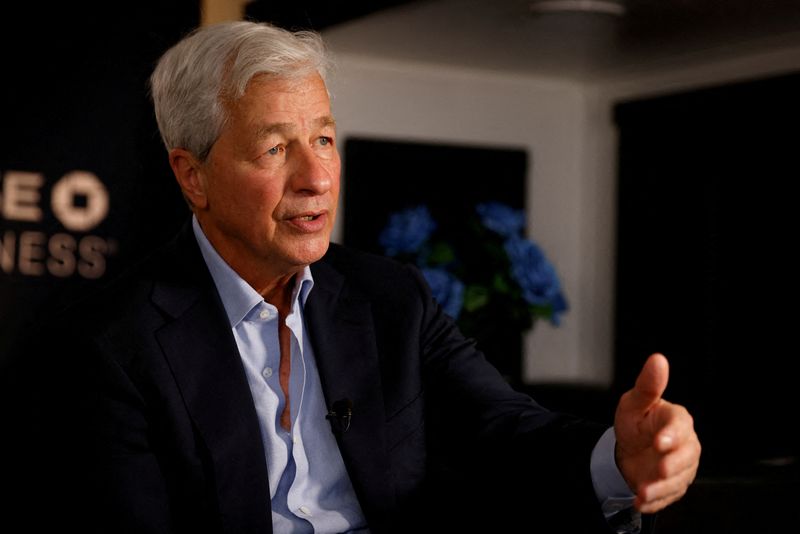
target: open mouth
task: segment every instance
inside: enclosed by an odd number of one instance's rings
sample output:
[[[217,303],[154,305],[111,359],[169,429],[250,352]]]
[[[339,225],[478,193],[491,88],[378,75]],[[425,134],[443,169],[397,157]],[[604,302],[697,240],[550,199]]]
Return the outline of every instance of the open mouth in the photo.
[[[296,228],[306,232],[314,232],[318,231],[324,227],[326,223],[326,211],[322,211],[317,213],[306,213],[295,215],[287,220]]]

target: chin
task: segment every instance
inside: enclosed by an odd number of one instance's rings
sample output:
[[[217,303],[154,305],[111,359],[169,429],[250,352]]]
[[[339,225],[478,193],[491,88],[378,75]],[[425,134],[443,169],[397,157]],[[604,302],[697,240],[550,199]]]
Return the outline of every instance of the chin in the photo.
[[[329,247],[329,241],[326,237],[326,239],[315,240],[315,242],[299,244],[294,250],[292,255],[298,265],[308,265],[321,259],[327,251]]]

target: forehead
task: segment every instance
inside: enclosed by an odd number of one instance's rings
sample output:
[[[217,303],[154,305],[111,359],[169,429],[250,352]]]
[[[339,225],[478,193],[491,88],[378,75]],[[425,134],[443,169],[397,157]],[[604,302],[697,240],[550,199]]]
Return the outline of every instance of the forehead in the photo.
[[[259,75],[255,77],[248,83],[244,95],[230,106],[233,113],[257,114],[261,113],[282,112],[313,115],[322,111],[329,114],[330,102],[326,85],[319,75],[315,73],[310,75],[294,78],[278,78],[266,75]]]

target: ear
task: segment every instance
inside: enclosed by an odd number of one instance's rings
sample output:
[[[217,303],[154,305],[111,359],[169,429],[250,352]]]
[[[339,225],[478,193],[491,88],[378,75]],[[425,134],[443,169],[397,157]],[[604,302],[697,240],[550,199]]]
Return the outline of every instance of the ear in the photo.
[[[169,162],[178,183],[186,199],[194,209],[202,209],[206,207],[208,202],[205,190],[205,180],[202,171],[202,165],[192,153],[184,149],[176,148],[169,151]]]

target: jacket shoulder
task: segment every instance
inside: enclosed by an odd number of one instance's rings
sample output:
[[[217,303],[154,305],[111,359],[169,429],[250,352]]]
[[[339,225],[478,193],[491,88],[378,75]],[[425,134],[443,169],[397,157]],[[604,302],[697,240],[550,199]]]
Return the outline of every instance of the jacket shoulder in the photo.
[[[398,296],[415,294],[418,298],[421,292],[427,292],[425,284],[420,272],[415,266],[403,263],[395,259],[337,244],[332,243],[328,251],[319,263],[333,270],[345,279],[349,287],[357,289],[373,297],[386,296]]]

